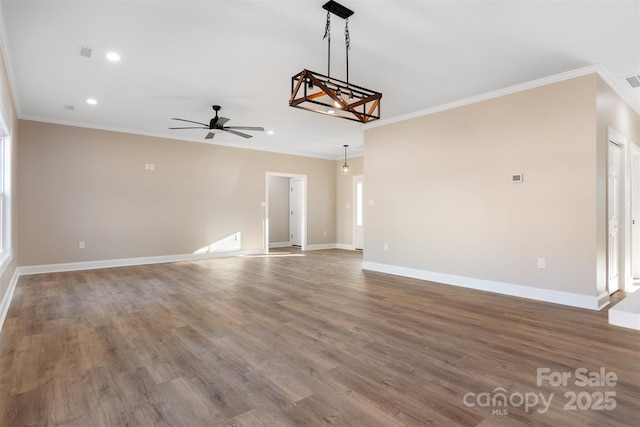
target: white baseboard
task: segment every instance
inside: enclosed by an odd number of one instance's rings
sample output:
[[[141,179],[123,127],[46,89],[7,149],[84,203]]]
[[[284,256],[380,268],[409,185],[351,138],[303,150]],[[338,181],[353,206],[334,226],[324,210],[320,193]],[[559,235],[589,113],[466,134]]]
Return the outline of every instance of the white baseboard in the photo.
[[[307,245],[305,249],[308,250],[314,250],[333,249],[352,250],[356,250],[354,246],[352,244],[332,243],[330,244],[323,244]]]
[[[2,330],[3,323],[6,318],[19,277],[18,269],[16,269],[9,284],[8,288],[0,303],[0,330]]]
[[[269,248],[277,248],[290,247],[292,243],[288,242],[272,242],[274,243],[269,243]]]
[[[536,288],[519,285],[461,276],[433,272],[365,261],[362,265],[362,269],[439,283],[518,297],[547,302],[594,310],[599,310],[598,297],[546,289]]]
[[[610,297],[609,293],[606,291],[598,295],[597,298],[598,310],[600,310],[610,304]]]
[[[130,266],[150,264],[190,261],[239,256],[244,255],[264,254],[264,249],[247,250],[228,252],[221,252],[198,254],[187,254],[147,257],[120,259],[83,262],[29,266],[18,267],[19,275],[36,274],[71,271]]]
[[[336,249],[351,250],[355,250],[355,248],[353,244],[347,244],[337,243],[336,245]]]
[[[328,244],[319,244],[307,245],[305,246],[305,250],[309,251],[314,250],[336,249],[336,245],[335,243],[332,243]]]

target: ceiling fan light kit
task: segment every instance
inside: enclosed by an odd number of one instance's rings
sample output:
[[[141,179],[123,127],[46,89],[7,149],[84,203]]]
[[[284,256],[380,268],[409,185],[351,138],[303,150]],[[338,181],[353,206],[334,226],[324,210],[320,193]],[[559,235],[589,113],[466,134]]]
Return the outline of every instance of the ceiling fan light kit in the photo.
[[[349,78],[349,68],[348,53],[350,49],[350,38],[348,26],[348,19],[354,12],[332,0],[322,6],[327,12],[327,18],[324,37],[328,42],[328,67],[327,76],[305,69],[291,78],[291,96],[289,102],[289,106],[345,119],[365,123],[375,120],[380,119],[380,104],[382,93],[378,92],[350,83]],[[331,44],[330,25],[330,18],[332,13],[345,20],[346,68],[346,81],[336,79],[330,76],[330,48]]]

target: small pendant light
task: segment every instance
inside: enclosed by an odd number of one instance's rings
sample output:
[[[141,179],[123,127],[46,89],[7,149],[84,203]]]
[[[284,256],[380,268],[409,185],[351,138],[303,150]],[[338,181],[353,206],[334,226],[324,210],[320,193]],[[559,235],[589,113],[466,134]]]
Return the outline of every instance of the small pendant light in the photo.
[[[347,149],[348,145],[344,145],[345,153],[344,160],[344,164],[342,167],[342,173],[344,174],[348,174],[349,172],[349,166],[347,163]]]

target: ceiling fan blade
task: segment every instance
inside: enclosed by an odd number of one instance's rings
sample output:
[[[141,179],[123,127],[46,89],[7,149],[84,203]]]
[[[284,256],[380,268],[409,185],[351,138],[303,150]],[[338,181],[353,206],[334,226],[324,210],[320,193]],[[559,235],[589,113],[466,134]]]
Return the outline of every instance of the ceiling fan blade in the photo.
[[[209,125],[204,123],[188,120],[177,118],[170,118],[173,120],[183,121],[186,122],[198,124],[203,126],[207,126],[207,129]]]
[[[238,126],[229,126],[231,127],[226,127],[223,129],[232,129],[247,130],[260,131],[264,131],[264,128],[262,127],[256,127]]]
[[[216,125],[221,126],[222,126],[230,120],[229,118],[221,117],[219,117],[217,123],[216,121]]]
[[[205,137],[205,139],[213,139],[215,135],[213,132],[209,132]]]
[[[167,129],[209,129],[209,127],[203,127],[197,126],[199,127],[172,127]]]
[[[253,136],[247,134],[235,131],[225,127],[221,130],[246,138],[250,138]]]

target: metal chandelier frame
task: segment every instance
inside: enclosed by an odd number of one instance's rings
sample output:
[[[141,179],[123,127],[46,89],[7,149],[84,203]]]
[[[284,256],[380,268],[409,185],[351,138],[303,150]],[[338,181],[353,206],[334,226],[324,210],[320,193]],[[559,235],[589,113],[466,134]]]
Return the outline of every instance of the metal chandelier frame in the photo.
[[[305,69],[291,78],[291,96],[289,102],[289,106],[349,120],[365,123],[375,120],[380,119],[380,104],[382,93],[378,92],[353,84],[349,82],[349,68],[348,53],[350,49],[350,39],[348,27],[348,17],[354,15],[352,11],[332,0],[331,0],[322,6],[327,12],[327,21],[325,29],[325,36],[328,40],[328,71],[326,76],[322,74]],[[331,44],[330,27],[330,13],[345,19],[346,69],[346,81],[330,77],[330,48]]]

